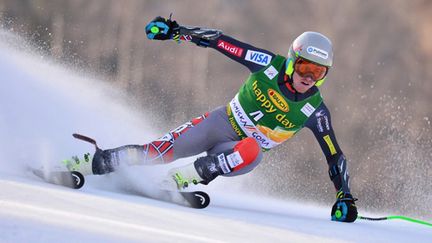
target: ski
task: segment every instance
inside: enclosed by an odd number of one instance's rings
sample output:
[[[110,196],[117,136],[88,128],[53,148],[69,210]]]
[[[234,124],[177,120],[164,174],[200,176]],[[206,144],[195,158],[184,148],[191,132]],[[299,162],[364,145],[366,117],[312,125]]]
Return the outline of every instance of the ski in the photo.
[[[46,172],[42,170],[38,169],[36,169],[30,168],[33,173],[33,174],[47,182],[52,184],[59,185],[67,187],[74,189],[79,189],[83,186],[85,181],[84,177],[80,172],[74,171],[60,171]]]
[[[151,195],[140,193],[132,193],[137,195],[153,199],[163,201],[180,205],[193,208],[200,209],[206,208],[210,202],[210,198],[208,194],[202,191],[191,191],[187,192],[183,191],[173,190],[160,189],[157,193]],[[28,168],[33,172],[33,174],[45,181],[52,184],[59,185],[75,189],[80,189],[84,185],[85,181],[84,176],[79,172],[74,170],[68,171],[58,171],[46,172],[41,169]],[[95,140],[89,137],[80,134],[74,133],[73,136],[75,138],[92,144],[95,146],[96,150],[100,150]]]
[[[200,209],[206,208],[210,202],[210,198],[208,194],[202,191],[196,191],[186,192],[182,191],[170,190],[166,190],[162,189],[158,195],[152,195],[138,194],[141,196],[158,200],[169,202],[188,207]],[[100,150],[95,139],[75,132],[72,136],[77,139],[87,142],[95,146],[96,151]]]
[[[186,207],[197,209],[203,209],[207,207],[210,203],[210,196],[206,192],[200,191],[183,191],[164,189],[160,189],[158,190],[154,190],[150,193],[138,191],[126,191],[126,193],[147,198],[165,202],[174,204]]]
[[[200,209],[206,208],[209,204],[210,202],[210,198],[208,194],[202,191],[193,191],[191,192],[178,192],[188,203],[190,207]]]
[[[153,199],[159,200],[184,206],[198,209],[202,209],[207,207],[210,203],[210,198],[208,194],[202,191],[197,191],[185,192],[179,191],[161,190],[158,195],[147,195],[139,194],[142,196]],[[46,172],[39,169],[35,169],[31,168],[32,173],[43,180],[48,183],[63,186],[74,189],[79,189],[84,186],[85,181],[84,176],[80,173],[76,171],[60,171]]]

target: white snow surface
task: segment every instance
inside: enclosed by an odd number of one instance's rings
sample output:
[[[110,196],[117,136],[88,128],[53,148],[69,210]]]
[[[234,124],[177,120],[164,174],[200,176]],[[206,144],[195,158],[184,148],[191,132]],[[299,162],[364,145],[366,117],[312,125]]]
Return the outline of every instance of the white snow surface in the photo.
[[[0,242],[244,242],[432,242],[432,228],[402,221],[390,221],[372,222],[359,220],[351,224],[331,222],[329,213],[331,205],[321,206],[271,199],[240,190],[234,185],[244,183],[241,177],[219,179],[207,186],[199,186],[195,188],[208,192],[212,199],[209,208],[198,210],[143,197],[139,193],[151,193],[155,187],[152,183],[167,169],[163,166],[123,168],[118,172],[109,175],[88,177],[85,186],[79,191],[45,183],[26,170],[26,166],[54,166],[59,160],[93,149],[88,145],[72,138],[72,132],[80,132],[97,138],[101,146],[109,148],[125,144],[141,144],[156,138],[162,133],[151,130],[151,125],[138,110],[125,103],[126,98],[111,88],[82,75],[65,69],[39,55],[24,54],[27,49],[11,40],[6,32],[0,34],[0,198]]]

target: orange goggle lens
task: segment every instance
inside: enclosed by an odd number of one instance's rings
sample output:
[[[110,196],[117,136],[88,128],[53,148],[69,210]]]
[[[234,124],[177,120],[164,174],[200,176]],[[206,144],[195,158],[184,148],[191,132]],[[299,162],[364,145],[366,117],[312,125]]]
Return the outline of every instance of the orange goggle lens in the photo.
[[[298,58],[295,63],[294,65],[294,69],[296,73],[300,75],[302,77],[310,76],[314,81],[317,81],[322,79],[326,76],[328,69],[328,67],[317,64],[301,58]]]

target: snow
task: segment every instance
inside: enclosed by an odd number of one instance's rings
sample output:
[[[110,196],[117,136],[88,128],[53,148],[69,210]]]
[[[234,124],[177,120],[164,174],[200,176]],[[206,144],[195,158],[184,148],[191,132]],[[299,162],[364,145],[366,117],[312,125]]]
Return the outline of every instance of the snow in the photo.
[[[81,132],[97,138],[102,147],[112,147],[129,143],[142,143],[157,137],[157,132],[151,133],[151,124],[138,111],[125,102],[123,94],[75,72],[60,67],[55,63],[33,55],[24,54],[22,45],[15,43],[21,51],[11,46],[5,33],[0,33],[0,72],[1,76],[0,103],[0,198],[0,242],[199,242],[416,242],[432,242],[432,228],[398,220],[377,222],[357,221],[353,225],[329,221],[330,205],[320,206],[272,199],[234,188],[227,189],[230,183],[242,183],[242,177],[219,179],[207,186],[200,186],[196,189],[208,191],[212,199],[209,207],[201,210],[188,208],[143,197],[138,194],[155,192],[153,182],[167,169],[163,166],[124,168],[110,175],[88,177],[85,185],[80,191],[44,183],[26,170],[26,166],[56,166],[55,162],[75,154],[92,150],[91,145],[74,140],[70,135],[74,132]]]

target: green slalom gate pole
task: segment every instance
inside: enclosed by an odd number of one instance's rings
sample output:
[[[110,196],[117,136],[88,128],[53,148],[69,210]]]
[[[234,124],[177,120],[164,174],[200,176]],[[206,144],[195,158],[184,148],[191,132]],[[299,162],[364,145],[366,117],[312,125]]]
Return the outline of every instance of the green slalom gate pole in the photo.
[[[432,227],[432,223],[431,223],[424,221],[407,217],[403,216],[390,216],[377,218],[373,218],[361,216],[360,215],[356,218],[360,219],[374,221],[391,220],[395,219],[404,220],[409,222],[421,224],[427,226]]]

